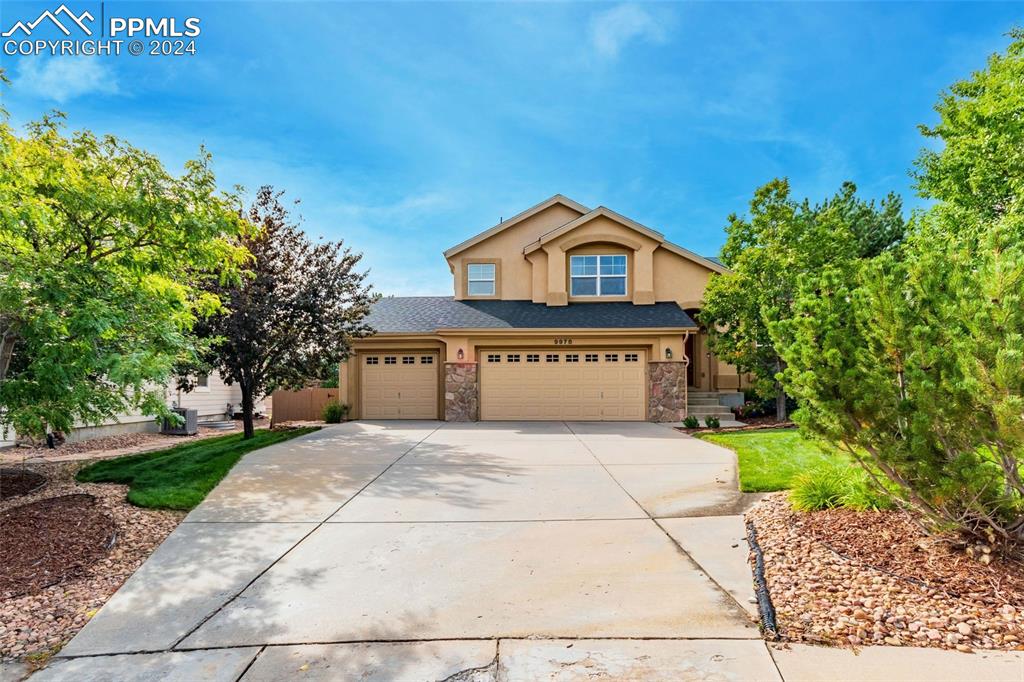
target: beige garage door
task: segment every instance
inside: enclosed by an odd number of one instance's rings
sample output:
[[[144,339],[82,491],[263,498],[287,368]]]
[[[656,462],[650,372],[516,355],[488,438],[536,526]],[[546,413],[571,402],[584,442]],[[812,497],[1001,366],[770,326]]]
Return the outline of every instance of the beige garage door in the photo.
[[[438,355],[430,353],[382,353],[363,355],[361,361],[362,372],[361,380],[362,419],[436,419],[438,400]]]
[[[643,420],[645,416],[645,352],[640,350],[563,351],[510,350],[482,352],[480,356],[481,376],[481,418],[487,420]]]

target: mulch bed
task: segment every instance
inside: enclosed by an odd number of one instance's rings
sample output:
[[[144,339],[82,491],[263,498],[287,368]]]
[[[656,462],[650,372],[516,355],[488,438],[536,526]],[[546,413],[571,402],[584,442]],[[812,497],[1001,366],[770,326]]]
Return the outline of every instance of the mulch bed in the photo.
[[[689,434],[708,433],[717,433],[779,429],[788,429],[795,428],[795,424],[791,420],[779,421],[773,417],[762,417],[758,418],[743,418],[743,426],[730,426],[715,428],[700,427],[692,429],[681,427],[675,427],[678,431]]]
[[[22,468],[0,468],[0,501],[29,494],[41,488],[46,482],[46,478],[37,472]]]
[[[129,505],[125,499],[127,486],[104,484],[82,484],[74,481],[74,474],[85,462],[49,462],[26,465],[27,469],[45,476],[49,482],[41,489],[24,496],[0,501],[0,614],[0,661],[31,658],[37,665],[72,638],[182,520],[183,512],[150,510]],[[27,566],[17,553],[33,554],[40,563]],[[111,531],[116,532],[116,542],[108,549]],[[44,580],[30,575],[33,570],[47,576]],[[17,533],[12,525],[18,524],[24,532]]]
[[[802,514],[792,510],[783,492],[768,496],[745,515],[755,525],[765,557],[767,585],[777,612],[781,636],[788,641],[854,646],[881,644],[893,646],[925,646],[969,651],[977,649],[1024,650],[1024,571],[1017,561],[997,557],[987,566],[967,557],[950,538],[926,536],[905,512],[857,512],[836,509]]]
[[[82,574],[86,569],[107,552],[113,543],[115,532],[113,520],[97,504],[96,498],[87,494],[72,494],[41,500],[13,508],[0,514],[0,565],[4,566],[0,574],[0,593],[6,599],[36,592],[46,587]]]
[[[955,538],[927,535],[908,513],[898,511],[860,512],[844,509],[835,509],[803,515],[802,525],[815,539],[846,557],[964,599],[1001,606],[1006,603],[1024,607],[1024,562],[994,553],[991,563],[987,566],[965,554],[963,544]]]

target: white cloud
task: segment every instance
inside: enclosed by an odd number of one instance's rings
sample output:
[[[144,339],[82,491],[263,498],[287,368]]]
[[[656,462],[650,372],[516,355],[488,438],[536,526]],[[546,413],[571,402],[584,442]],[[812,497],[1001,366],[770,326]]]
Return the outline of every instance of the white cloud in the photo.
[[[662,43],[666,37],[664,26],[645,9],[633,4],[622,4],[595,14],[591,19],[589,32],[591,45],[600,56],[611,59],[617,58],[623,48],[631,42],[638,40],[654,43]]]
[[[16,92],[23,92],[62,103],[87,94],[115,94],[119,92],[117,80],[110,66],[99,57],[77,56],[75,57],[54,57],[43,60],[39,58],[23,58],[20,62],[18,76],[13,85]]]

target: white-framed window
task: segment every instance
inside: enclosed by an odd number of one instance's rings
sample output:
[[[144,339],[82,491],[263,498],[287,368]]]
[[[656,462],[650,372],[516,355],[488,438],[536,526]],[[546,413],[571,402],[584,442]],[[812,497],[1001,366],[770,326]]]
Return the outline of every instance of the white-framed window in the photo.
[[[627,291],[627,258],[625,254],[614,254],[610,255],[570,255],[570,296],[625,296]]]
[[[196,378],[196,384],[194,390],[198,392],[207,392],[210,390],[209,383],[209,374],[198,374]]]
[[[467,292],[469,296],[493,296],[496,292],[495,280],[496,266],[494,263],[472,263],[467,265]]]
[[[378,365],[379,363],[379,358],[375,356],[367,356],[366,359],[366,364],[369,365]]]

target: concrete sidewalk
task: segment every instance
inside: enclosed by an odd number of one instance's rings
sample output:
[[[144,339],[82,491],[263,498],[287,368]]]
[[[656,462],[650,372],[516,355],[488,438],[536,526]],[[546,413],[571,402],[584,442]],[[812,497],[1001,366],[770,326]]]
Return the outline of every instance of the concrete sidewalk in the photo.
[[[865,649],[860,653],[803,647],[778,650],[759,640],[741,516],[720,512],[737,506],[735,458],[731,452],[658,425],[643,423],[495,423],[380,422],[343,424],[248,454],[35,680],[270,680],[285,679],[442,680],[744,680],[893,679],[962,679],[1020,680],[1024,659],[1013,654],[951,654],[940,651]]]

